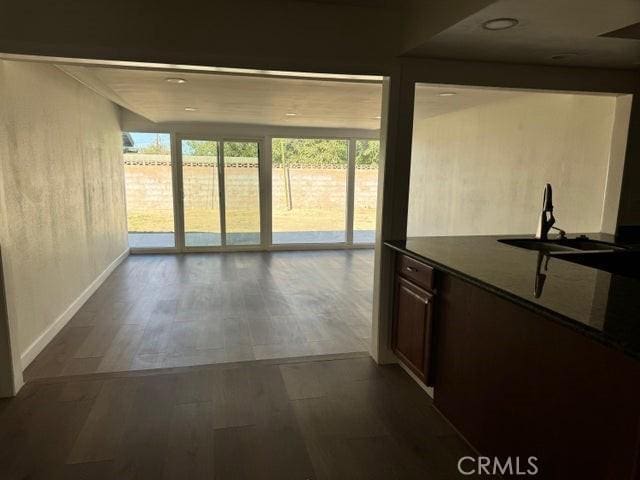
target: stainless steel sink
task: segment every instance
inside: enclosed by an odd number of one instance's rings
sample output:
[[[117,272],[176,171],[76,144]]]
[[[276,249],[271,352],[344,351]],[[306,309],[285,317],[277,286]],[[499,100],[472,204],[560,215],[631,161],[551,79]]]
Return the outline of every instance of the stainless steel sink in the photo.
[[[595,253],[624,251],[628,248],[606,242],[581,237],[571,239],[554,239],[542,240],[527,238],[499,239],[499,242],[525,249],[539,251],[553,255],[558,255],[574,253]]]

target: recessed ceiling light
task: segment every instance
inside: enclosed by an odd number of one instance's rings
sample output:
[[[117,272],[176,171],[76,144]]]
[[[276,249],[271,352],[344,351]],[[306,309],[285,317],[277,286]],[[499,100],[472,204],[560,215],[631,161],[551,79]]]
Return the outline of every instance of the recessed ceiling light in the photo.
[[[182,84],[186,83],[186,80],[182,78],[172,77],[168,78],[166,78],[166,82],[174,84]]]
[[[578,56],[578,54],[573,52],[569,52],[567,53],[562,53],[556,54],[551,56],[550,59],[555,60],[562,60],[572,58]]]
[[[185,111],[192,112],[197,111],[197,108],[191,107],[185,107],[184,109]]]
[[[519,24],[518,20],[514,18],[497,18],[486,21],[482,25],[482,27],[487,30],[493,30],[491,31],[501,30],[505,30],[513,27]]]
[[[457,95],[457,93],[453,92],[442,92],[438,94],[441,97],[449,97]]]
[[[293,117],[299,115],[296,113],[292,112],[288,112],[284,114],[286,115],[285,116]]]

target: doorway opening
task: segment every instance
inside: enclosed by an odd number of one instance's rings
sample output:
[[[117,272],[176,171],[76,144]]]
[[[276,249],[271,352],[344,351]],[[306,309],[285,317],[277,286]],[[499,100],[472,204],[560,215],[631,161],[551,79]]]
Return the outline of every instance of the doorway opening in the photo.
[[[338,248],[373,248],[375,233],[380,147],[379,134],[383,84],[379,78],[323,78],[179,72],[127,70],[114,68],[84,67],[92,77],[119,96],[125,106],[122,116],[129,241],[133,253]]]

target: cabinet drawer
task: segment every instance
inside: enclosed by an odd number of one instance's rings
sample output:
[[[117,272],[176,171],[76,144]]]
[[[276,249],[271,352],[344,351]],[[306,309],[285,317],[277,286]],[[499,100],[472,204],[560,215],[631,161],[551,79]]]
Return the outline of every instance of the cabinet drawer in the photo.
[[[434,272],[433,268],[410,257],[405,255],[399,255],[397,262],[397,272],[404,277],[412,281],[417,285],[429,290],[433,290],[434,286]]]

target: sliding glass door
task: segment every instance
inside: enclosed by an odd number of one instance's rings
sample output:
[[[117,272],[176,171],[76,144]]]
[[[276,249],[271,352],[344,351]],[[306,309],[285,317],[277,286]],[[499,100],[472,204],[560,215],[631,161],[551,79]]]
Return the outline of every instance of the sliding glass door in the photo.
[[[259,158],[259,143],[254,141],[224,141],[222,150],[223,166],[226,239],[226,245],[259,245],[261,242],[260,217]]]
[[[164,249],[175,248],[174,221],[174,204],[172,166],[172,159],[170,145],[170,135],[166,133],[151,133],[123,132],[123,155],[125,180],[128,235],[129,247],[136,249]]]
[[[129,240],[131,248],[149,251],[158,250],[197,251],[247,247],[288,248],[292,245],[369,245],[375,240],[379,145],[379,140],[350,138],[285,138],[264,136],[261,140],[186,136],[163,133],[123,133]],[[262,141],[271,147],[269,158],[261,158]]]
[[[375,242],[378,179],[378,171],[380,151],[380,140],[358,140],[354,142],[355,146],[354,184],[353,239],[353,244],[369,244]]]
[[[272,144],[272,244],[309,244],[346,243],[347,185],[349,141],[344,139],[274,138]]]
[[[303,138],[272,138],[271,201],[272,245],[293,244],[369,244],[375,241],[379,147],[379,140]]]
[[[222,231],[220,187],[221,183],[219,153],[218,141],[188,139],[181,141],[181,157],[183,193],[184,243],[185,247],[209,247],[222,245]]]
[[[182,206],[185,250],[240,245],[261,245],[260,215],[259,141],[231,141],[208,139],[183,139],[179,141],[182,188]]]

